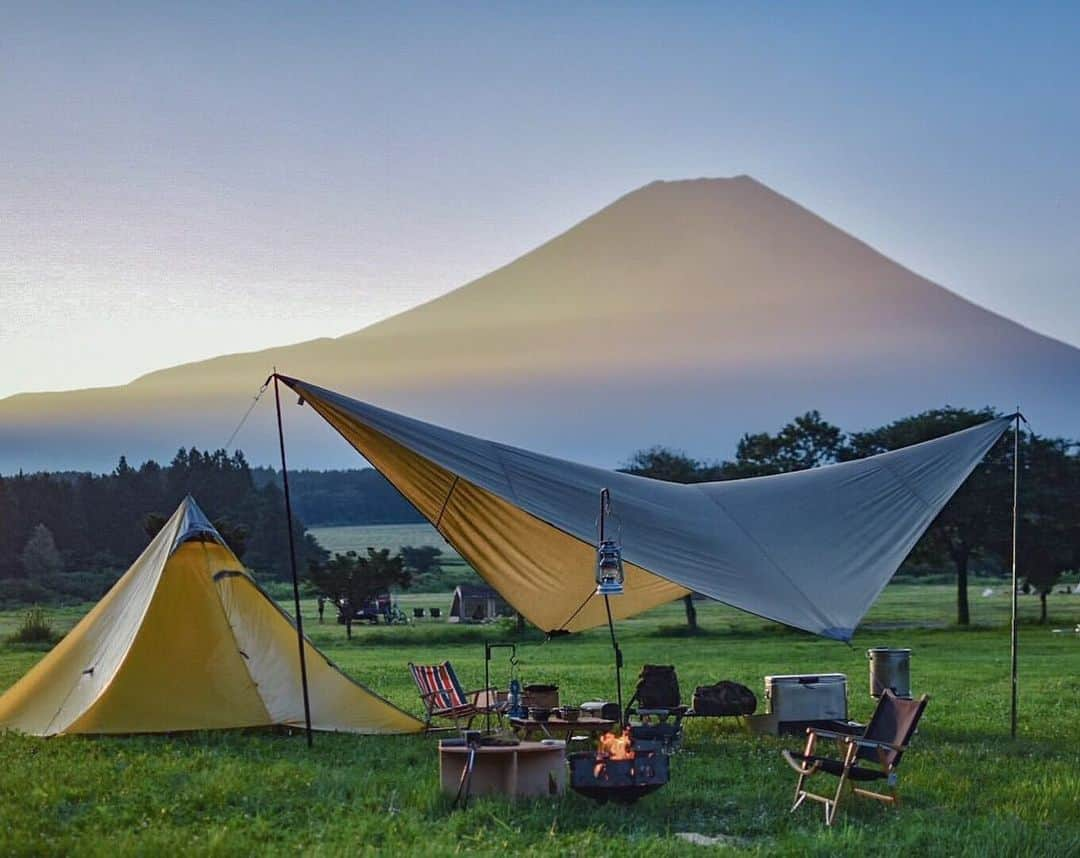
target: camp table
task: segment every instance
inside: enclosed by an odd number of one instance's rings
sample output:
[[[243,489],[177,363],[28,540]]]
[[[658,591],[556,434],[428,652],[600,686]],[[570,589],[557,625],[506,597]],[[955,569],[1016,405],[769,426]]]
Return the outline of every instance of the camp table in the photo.
[[[592,737],[612,730],[617,722],[612,720],[589,717],[581,717],[575,721],[552,717],[545,721],[526,718],[511,717],[509,721],[514,732],[522,738],[533,736],[555,737],[569,739],[577,732]]]

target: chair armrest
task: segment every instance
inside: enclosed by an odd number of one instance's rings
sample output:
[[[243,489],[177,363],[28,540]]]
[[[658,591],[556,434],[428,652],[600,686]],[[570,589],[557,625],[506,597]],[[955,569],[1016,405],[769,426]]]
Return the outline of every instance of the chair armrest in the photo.
[[[906,746],[899,745],[881,740],[875,740],[852,736],[843,737],[847,742],[864,747],[877,748],[883,748],[899,752],[906,750]]]
[[[436,697],[441,697],[449,692],[433,691],[435,692],[420,692],[420,699],[427,703],[431,703]],[[449,707],[452,709],[455,707]]]
[[[820,738],[830,739],[845,740],[852,738],[849,734],[812,727],[807,727],[807,734],[812,734]]]
[[[871,748],[885,748],[896,751],[904,751],[907,747],[898,745],[881,740],[869,739],[859,736],[821,729],[808,726],[807,732],[815,735],[820,738],[839,740],[843,742]]]

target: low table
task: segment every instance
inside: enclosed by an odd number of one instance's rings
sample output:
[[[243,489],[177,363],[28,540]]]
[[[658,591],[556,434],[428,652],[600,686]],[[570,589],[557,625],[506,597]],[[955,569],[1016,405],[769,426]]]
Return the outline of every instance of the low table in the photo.
[[[557,737],[565,740],[575,733],[581,733],[592,736],[612,731],[617,721],[590,717],[581,717],[575,721],[569,721],[559,718],[552,717],[546,721],[541,721],[525,718],[509,718],[510,724],[513,731],[524,738],[541,735],[547,737]]]
[[[469,788],[469,795],[499,794],[514,797],[532,797],[562,794],[565,790],[566,776],[565,742],[552,740],[541,742],[524,741],[515,746],[478,747]],[[467,764],[471,749],[463,744],[439,745],[441,787],[444,793],[455,796],[458,792],[463,770]]]

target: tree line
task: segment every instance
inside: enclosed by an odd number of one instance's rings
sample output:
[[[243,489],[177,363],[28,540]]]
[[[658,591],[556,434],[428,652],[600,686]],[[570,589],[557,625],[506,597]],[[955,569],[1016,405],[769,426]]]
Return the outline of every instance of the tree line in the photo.
[[[372,468],[342,470],[290,470],[289,477],[291,498],[295,513],[310,526],[372,525],[423,522],[424,518],[380,473]],[[257,488],[261,488],[271,482],[281,487],[281,471],[266,467],[254,467],[251,472]]]
[[[285,578],[289,575],[288,546],[279,473],[269,468],[250,468],[242,452],[204,451],[181,449],[166,467],[150,460],[135,469],[122,456],[112,474],[42,473],[0,477],[0,574],[7,597],[44,600],[63,585],[82,598],[94,599],[143,550],[147,539],[188,492],[193,495],[246,565],[268,578]],[[772,475],[856,459],[939,437],[999,416],[993,409],[940,408],[864,431],[847,433],[811,410],[774,433],[745,433],[731,460],[702,461],[670,448],[654,447],[636,452],[622,468],[625,472],[685,483]],[[962,625],[971,621],[966,587],[972,571],[1007,571],[1011,560],[1013,432],[1002,437],[928,529],[902,568],[903,575],[951,567],[957,579],[957,620]],[[1046,599],[1062,571],[1080,568],[1080,459],[1077,442],[1021,434],[1021,511],[1018,568],[1027,585],[1040,595],[1045,619]],[[421,520],[413,507],[376,471],[364,469],[353,471],[301,471],[289,477],[297,513],[294,524],[302,569],[317,570],[329,557],[304,531],[304,520],[322,523],[389,523]],[[695,622],[693,601],[686,598],[687,621]],[[405,565],[421,573],[420,564],[407,557]]]
[[[990,407],[976,410],[949,407],[918,413],[866,431],[846,433],[811,410],[773,433],[745,434],[739,441],[733,461],[702,462],[670,448],[654,447],[636,452],[621,470],[639,475],[686,483],[765,476],[853,460],[922,442],[971,427],[1001,415]],[[995,445],[929,527],[905,563],[904,573],[952,567],[957,580],[957,622],[969,625],[968,578],[975,563],[1000,570],[1010,569],[1012,558],[1012,496],[1014,433],[1010,429]],[[1022,430],[1020,444],[1021,467],[1018,572],[1028,587],[1040,596],[1042,622],[1046,621],[1046,598],[1064,571],[1080,569],[1080,445],[1068,439],[1040,437]],[[688,623],[696,623],[692,599],[685,598]]]
[[[123,456],[110,474],[70,473],[34,473],[0,477],[0,574],[9,598],[21,596],[24,601],[64,594],[64,587],[73,589],[70,594],[94,599],[144,550],[148,538],[190,493],[244,562],[268,578],[283,578],[289,575],[288,540],[282,494],[274,480],[257,485],[244,454],[181,448],[167,466],[151,460],[133,468]],[[323,560],[325,552],[306,535],[303,522],[298,519],[293,524],[302,562]]]

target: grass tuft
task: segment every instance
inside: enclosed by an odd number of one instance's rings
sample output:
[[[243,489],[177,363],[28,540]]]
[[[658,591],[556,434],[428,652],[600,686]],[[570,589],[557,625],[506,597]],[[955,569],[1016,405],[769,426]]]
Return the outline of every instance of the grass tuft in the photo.
[[[8,636],[7,642],[14,644],[52,644],[59,640],[60,636],[48,622],[43,608],[35,605],[24,616],[22,623],[15,632]]]

